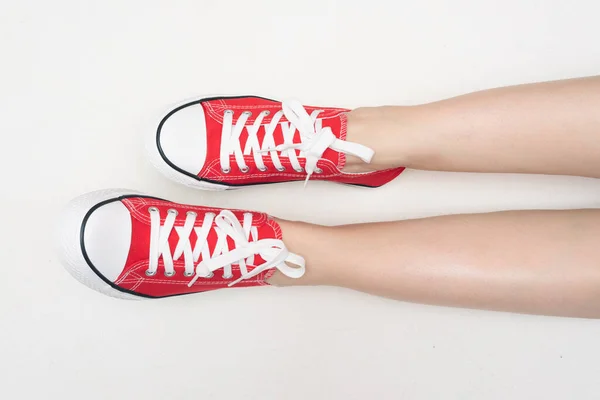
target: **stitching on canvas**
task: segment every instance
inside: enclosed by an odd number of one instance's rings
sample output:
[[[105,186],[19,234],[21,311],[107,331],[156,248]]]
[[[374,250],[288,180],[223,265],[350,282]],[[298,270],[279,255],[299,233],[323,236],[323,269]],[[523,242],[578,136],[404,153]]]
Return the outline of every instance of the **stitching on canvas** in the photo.
[[[281,177],[295,178],[299,180],[305,179],[305,174],[296,173],[296,174],[281,172],[271,172],[267,171],[263,173],[249,173],[236,175],[232,173],[224,175],[216,165],[221,161],[216,159],[211,162],[207,168],[208,171],[213,173],[207,177],[223,182],[234,180],[245,180],[250,178]],[[311,176],[311,180],[319,180],[336,177],[340,174],[337,167],[331,168],[333,164],[330,160],[322,159],[318,161],[323,163],[323,167],[324,173],[320,174],[314,174]],[[253,159],[252,156],[244,156],[245,160],[252,163]],[[328,168],[331,172],[327,173],[324,171]],[[286,164],[287,167],[292,168],[287,163]],[[334,172],[330,170],[335,169]]]

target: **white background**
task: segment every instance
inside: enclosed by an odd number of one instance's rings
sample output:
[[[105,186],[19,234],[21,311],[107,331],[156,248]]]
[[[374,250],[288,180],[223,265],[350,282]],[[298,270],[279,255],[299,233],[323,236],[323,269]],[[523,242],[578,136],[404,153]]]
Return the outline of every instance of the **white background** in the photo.
[[[153,116],[173,103],[201,94],[257,94],[277,98],[297,98],[308,104],[344,106],[421,103],[490,87],[600,73],[599,1],[486,0],[391,0],[113,1],[0,1],[0,115],[1,129],[0,248],[0,399],[596,399],[600,397],[600,321],[540,317],[405,304],[337,288],[241,289],[155,301],[129,302],[102,296],[75,282],[58,263],[52,249],[53,221],[59,208],[72,197],[99,188],[126,187],[178,201],[263,210],[281,217],[331,224],[419,217],[437,214],[523,208],[563,208],[594,207],[600,205],[600,181],[580,178],[458,174],[409,171],[379,191],[311,182],[304,191],[301,184],[286,184],[222,193],[195,192],[164,180],[145,162],[141,139]]]

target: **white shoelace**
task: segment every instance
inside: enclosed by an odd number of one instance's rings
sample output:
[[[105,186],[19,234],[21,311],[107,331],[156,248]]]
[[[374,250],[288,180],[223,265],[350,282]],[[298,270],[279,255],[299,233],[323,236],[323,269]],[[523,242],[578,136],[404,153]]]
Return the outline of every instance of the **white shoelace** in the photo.
[[[185,265],[184,276],[192,278],[187,286],[191,287],[199,278],[212,278],[214,271],[223,268],[223,279],[232,279],[232,265],[238,265],[242,276],[227,286],[232,286],[243,280],[251,278],[268,269],[276,268],[288,277],[299,278],[305,274],[305,260],[300,256],[289,252],[281,239],[259,239],[257,228],[252,226],[253,215],[249,213],[244,214],[243,226],[231,211],[223,210],[217,215],[206,212],[201,226],[194,226],[198,215],[192,211],[188,212],[183,226],[174,226],[178,211],[169,209],[163,225],[161,225],[160,211],[155,207],[150,207],[151,231],[149,251],[149,266],[145,275],[152,276],[157,273],[159,257],[163,258],[165,276],[170,277],[175,275],[173,260],[178,260],[183,254]],[[212,228],[217,233],[217,242],[211,254],[207,241],[208,234]],[[173,254],[170,249],[169,237],[174,228],[180,238]],[[190,242],[190,235],[193,230],[197,234],[197,240],[193,248]],[[257,254],[266,262],[258,266],[254,266],[254,259]],[[234,240],[235,249],[229,250],[227,236]],[[294,268],[287,265],[286,261],[299,266]],[[249,265],[255,268],[251,271],[247,270]],[[198,263],[201,254],[203,260]]]
[[[259,112],[253,124],[246,126],[247,121],[253,114],[249,111],[244,111],[234,124],[232,110],[225,110],[223,121],[220,154],[220,163],[222,171],[226,173],[231,172],[230,159],[231,154],[235,155],[235,160],[241,172],[248,172],[249,168],[244,159],[244,155],[252,154],[256,165],[260,171],[267,171],[263,159],[263,154],[268,153],[278,171],[284,171],[285,167],[281,163],[278,152],[284,157],[288,157],[293,168],[298,172],[304,171],[296,154],[296,149],[301,150],[300,157],[305,157],[306,184],[313,173],[322,173],[317,167],[317,163],[322,157],[324,152],[328,148],[358,157],[368,164],[374,155],[374,150],[362,145],[337,139],[329,127],[322,128],[322,120],[317,117],[323,110],[315,110],[309,115],[300,102],[292,100],[282,102],[282,109],[275,114],[269,123],[263,125],[262,120],[271,113],[267,110]],[[274,132],[279,123],[283,133],[283,144],[276,145],[274,141]],[[240,136],[244,129],[247,129],[248,137],[245,147],[241,150]],[[259,142],[257,133],[264,125],[265,133],[262,146]],[[300,134],[302,143],[293,143],[294,136],[297,129]],[[279,122],[283,116],[290,122]]]

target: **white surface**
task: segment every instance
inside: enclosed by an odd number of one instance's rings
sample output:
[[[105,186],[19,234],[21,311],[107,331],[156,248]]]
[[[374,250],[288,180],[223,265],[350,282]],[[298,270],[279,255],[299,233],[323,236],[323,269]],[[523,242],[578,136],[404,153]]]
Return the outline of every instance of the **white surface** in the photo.
[[[51,248],[51,224],[60,206],[78,194],[103,187],[130,187],[179,201],[265,210],[279,216],[330,224],[415,217],[442,213],[520,208],[568,208],[598,206],[600,197],[600,181],[564,177],[490,176],[409,171],[380,191],[311,182],[304,191],[301,183],[226,192],[196,192],[169,182],[147,165],[142,145],[143,127],[167,105],[203,93],[258,94],[277,98],[296,97],[308,103],[345,106],[417,103],[499,85],[596,74],[600,72],[600,5],[597,1],[485,0],[361,1],[306,0],[302,1],[43,1],[3,1],[0,14],[0,120],[2,124],[1,252],[4,270],[0,281],[0,398],[105,399],[593,399],[600,394],[600,321],[538,317],[404,304],[336,288],[242,289],[157,301],[128,302],[97,294],[75,281],[58,262]]]

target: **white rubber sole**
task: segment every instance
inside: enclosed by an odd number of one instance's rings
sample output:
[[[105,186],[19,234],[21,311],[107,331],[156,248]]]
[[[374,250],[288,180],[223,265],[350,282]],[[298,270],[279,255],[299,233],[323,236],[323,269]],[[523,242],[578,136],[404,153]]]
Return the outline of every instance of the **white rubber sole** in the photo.
[[[137,296],[122,292],[112,287],[100,278],[90,267],[84,258],[81,246],[81,227],[86,214],[95,206],[101,202],[125,195],[135,195],[140,193],[131,190],[121,189],[108,189],[88,193],[78,197],[69,202],[63,211],[60,217],[58,229],[58,250],[59,256],[66,270],[77,280],[92,289],[109,296],[122,299],[133,299],[138,300],[144,298]]]
[[[207,98],[217,96],[204,96],[187,100],[171,107],[158,118],[156,119],[154,124],[145,137],[145,145],[149,161],[154,167],[170,180],[183,185],[197,189],[216,191],[222,191],[237,188],[229,186],[197,180],[174,169],[161,157],[156,142],[156,137],[158,126],[165,116],[174,110],[187,104]]]

